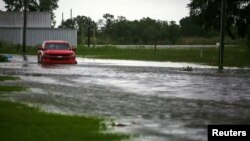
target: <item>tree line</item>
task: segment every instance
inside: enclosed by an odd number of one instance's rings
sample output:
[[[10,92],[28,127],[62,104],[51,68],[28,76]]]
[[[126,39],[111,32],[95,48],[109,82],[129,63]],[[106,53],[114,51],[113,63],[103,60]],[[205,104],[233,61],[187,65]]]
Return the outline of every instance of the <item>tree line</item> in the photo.
[[[101,19],[97,22],[94,22],[90,17],[84,16],[78,16],[74,18],[63,21],[59,27],[60,28],[73,28],[77,29],[78,33],[78,43],[82,44],[86,43],[87,35],[90,33],[93,40],[94,31],[97,38],[97,44],[149,44],[153,45],[162,44],[176,44],[179,38],[184,37],[212,37],[218,35],[217,31],[212,30],[208,31],[204,29],[197,24],[192,21],[190,17],[186,17],[180,20],[180,24],[178,24],[174,21],[167,21],[157,20],[149,18],[149,17],[131,21],[126,19],[127,18],[123,16],[119,16],[116,18],[114,18],[114,15],[108,13],[103,15],[103,19]]]
[[[95,23],[90,17],[80,15],[72,19],[68,19],[60,24],[59,28],[76,28],[78,32],[78,43],[82,44],[86,43],[86,35],[94,35],[93,40],[100,44],[174,44],[182,37],[203,37],[210,38],[215,36],[219,36],[221,4],[221,0],[191,0],[188,6],[190,10],[189,16],[180,20],[180,24],[178,24],[174,21],[164,21],[147,18],[131,21],[122,16],[115,17],[111,14],[104,14],[102,19]],[[245,39],[250,51],[250,0],[227,0],[227,10],[226,29],[227,35],[233,39],[242,38],[240,39]],[[28,0],[28,11],[52,12],[52,19],[54,19],[53,11],[58,8],[58,0]],[[5,2],[7,11],[22,11],[23,5],[23,0],[2,0]],[[55,23],[51,24],[55,26]]]

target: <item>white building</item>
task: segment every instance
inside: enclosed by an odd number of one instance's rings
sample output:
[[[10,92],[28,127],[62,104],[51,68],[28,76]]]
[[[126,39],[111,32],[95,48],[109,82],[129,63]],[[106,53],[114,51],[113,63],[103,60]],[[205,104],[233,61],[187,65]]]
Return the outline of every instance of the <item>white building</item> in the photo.
[[[77,30],[75,29],[63,29],[51,28],[51,13],[47,12],[41,12],[43,13],[35,12],[27,12],[27,23],[26,40],[26,44],[29,46],[34,46],[39,45],[45,40],[65,40],[69,41],[70,45],[77,46]],[[1,12],[0,10],[0,40],[3,41],[9,42],[15,44],[22,44],[23,28],[23,13],[21,12]]]

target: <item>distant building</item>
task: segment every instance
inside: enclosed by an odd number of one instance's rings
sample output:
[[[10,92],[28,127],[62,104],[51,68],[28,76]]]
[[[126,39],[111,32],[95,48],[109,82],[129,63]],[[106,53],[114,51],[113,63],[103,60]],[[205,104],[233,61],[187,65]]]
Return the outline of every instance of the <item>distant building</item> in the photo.
[[[27,15],[27,27],[26,40],[26,44],[29,46],[34,46],[39,45],[45,40],[68,40],[71,45],[76,46],[77,44],[77,30],[75,29],[63,29],[51,28],[51,13],[47,12],[28,12]],[[15,44],[22,44],[23,22],[23,13],[21,12],[4,12],[0,11],[0,40],[3,41],[9,42]]]
[[[51,28],[51,13],[47,12],[40,13],[36,12],[28,12],[27,15],[27,27],[30,28]],[[0,12],[0,27],[18,27],[22,28],[23,26],[23,13],[21,12]]]

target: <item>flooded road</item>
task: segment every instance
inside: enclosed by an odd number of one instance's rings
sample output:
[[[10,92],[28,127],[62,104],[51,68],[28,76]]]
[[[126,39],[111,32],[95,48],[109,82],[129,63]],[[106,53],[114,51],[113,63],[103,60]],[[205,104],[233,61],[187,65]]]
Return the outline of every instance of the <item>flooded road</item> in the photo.
[[[78,65],[50,65],[44,66],[37,64],[35,56],[28,56],[28,62],[23,62],[20,56],[14,56],[11,62],[7,63],[0,63],[0,74],[21,76],[21,80],[17,81],[6,81],[0,85],[5,85],[9,84],[27,86],[29,90],[20,94],[13,94],[6,96],[9,99],[26,103],[35,106],[40,106],[44,111],[68,114],[73,114],[105,117],[115,119],[115,122],[124,124],[124,127],[115,127],[115,131],[138,134],[139,136],[133,140],[138,141],[207,141],[207,124],[250,124],[250,69],[244,69],[228,68],[222,73],[218,73],[216,67],[184,63],[154,62],[106,60],[98,59],[84,59],[78,58]],[[190,72],[183,71],[183,67],[191,66],[194,70]]]

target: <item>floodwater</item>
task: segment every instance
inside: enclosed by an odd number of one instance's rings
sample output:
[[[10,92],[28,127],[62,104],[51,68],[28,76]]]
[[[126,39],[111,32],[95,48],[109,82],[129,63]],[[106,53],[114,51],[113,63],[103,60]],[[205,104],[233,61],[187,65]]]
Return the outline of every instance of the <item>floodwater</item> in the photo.
[[[250,124],[250,69],[227,68],[223,73],[218,73],[216,67],[195,64],[183,63],[159,62],[131,61],[106,60],[98,59],[86,59],[78,58],[78,65],[48,65],[44,66],[37,64],[35,56],[28,56],[28,61],[24,62],[20,56],[13,56],[12,61],[7,63],[0,63],[0,74],[21,76],[21,80],[15,81],[6,81],[0,85],[20,85],[29,87],[28,92],[15,93],[6,95],[5,98],[16,101],[39,107],[46,111],[67,114],[72,114],[104,117],[110,119],[114,119],[116,127],[111,131],[118,132],[131,133],[139,136],[131,140],[137,141],[207,141],[207,124]],[[191,72],[183,71],[186,66],[190,66],[194,69]]]

